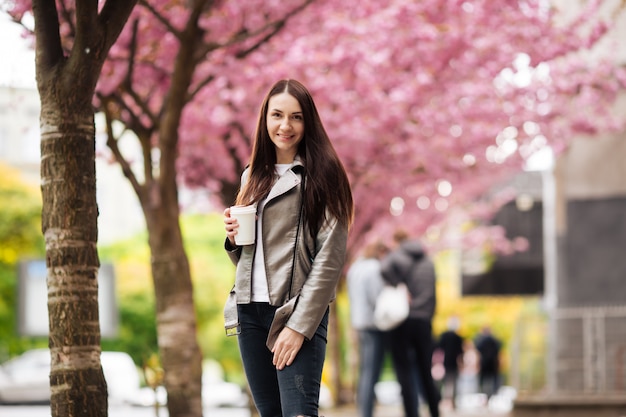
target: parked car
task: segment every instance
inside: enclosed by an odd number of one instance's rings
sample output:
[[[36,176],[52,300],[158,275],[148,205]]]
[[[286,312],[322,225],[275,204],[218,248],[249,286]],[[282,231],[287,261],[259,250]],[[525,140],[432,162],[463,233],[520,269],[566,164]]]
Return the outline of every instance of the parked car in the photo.
[[[50,384],[49,380],[50,368],[50,353],[48,349],[34,349],[26,352],[0,365],[0,403],[50,403]],[[125,352],[104,351],[101,355],[101,361],[109,395],[109,403],[130,403],[140,390],[140,375],[131,357]]]
[[[219,363],[209,359],[204,361],[203,367],[202,384],[202,389],[201,393],[203,406],[207,408],[233,407],[237,408],[249,406],[249,397],[245,389],[235,383],[225,381],[223,369]],[[153,406],[158,404],[163,406],[167,404],[167,392],[164,386],[158,386],[156,390],[149,387],[142,388],[132,403],[137,406]]]
[[[203,381],[202,392],[202,400],[203,406],[211,408],[226,407],[246,407],[249,403],[249,399],[248,395],[244,389],[238,385],[234,383],[222,381],[213,381],[211,382]]]

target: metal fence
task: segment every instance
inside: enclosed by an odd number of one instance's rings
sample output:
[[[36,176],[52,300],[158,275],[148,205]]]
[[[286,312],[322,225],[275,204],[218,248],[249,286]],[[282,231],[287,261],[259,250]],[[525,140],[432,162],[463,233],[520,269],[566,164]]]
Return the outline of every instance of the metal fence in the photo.
[[[545,316],[524,317],[519,320],[511,350],[511,383],[521,392],[543,392],[556,393],[560,392],[594,394],[626,394],[626,306],[614,307],[589,307],[558,309]]]

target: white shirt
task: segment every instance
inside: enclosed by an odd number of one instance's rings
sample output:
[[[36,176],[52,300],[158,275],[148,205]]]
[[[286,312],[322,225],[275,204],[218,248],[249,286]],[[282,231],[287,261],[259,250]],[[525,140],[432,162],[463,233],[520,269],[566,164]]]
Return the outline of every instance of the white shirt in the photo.
[[[263,250],[263,243],[261,238],[262,234],[262,223],[263,211],[266,200],[264,199],[258,203],[257,209],[256,236],[257,236],[256,243],[252,275],[252,288],[251,301],[256,302],[269,302],[269,295]],[[291,163],[289,164],[275,164],[275,170],[280,177],[294,165]]]

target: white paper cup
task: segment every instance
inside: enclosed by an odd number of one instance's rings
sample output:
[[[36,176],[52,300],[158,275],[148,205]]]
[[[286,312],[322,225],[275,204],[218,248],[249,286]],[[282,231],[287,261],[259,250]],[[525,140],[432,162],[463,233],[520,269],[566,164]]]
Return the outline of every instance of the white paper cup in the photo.
[[[238,233],[234,236],[236,245],[248,245],[253,244],[255,240],[256,206],[251,205],[249,206],[232,206],[230,209],[230,216],[236,218],[239,225],[237,232]]]

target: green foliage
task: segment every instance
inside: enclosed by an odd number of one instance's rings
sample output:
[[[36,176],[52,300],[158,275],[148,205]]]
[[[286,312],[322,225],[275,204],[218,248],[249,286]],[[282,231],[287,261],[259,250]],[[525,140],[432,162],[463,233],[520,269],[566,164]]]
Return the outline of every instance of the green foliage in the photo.
[[[41,196],[36,186],[27,183],[20,178],[19,172],[5,166],[0,164],[0,233],[0,363],[25,350],[34,347],[43,347],[47,345],[47,338],[23,338],[17,336],[18,280],[17,262],[21,259],[43,256],[44,250],[43,238],[40,231],[41,201]]]
[[[123,351],[129,353],[134,360],[136,364],[142,366],[148,362],[151,356],[158,352],[157,347],[157,335],[154,308],[154,299],[153,294],[147,294],[135,293],[120,296],[119,305],[120,323],[118,336],[113,339],[102,339],[101,345],[103,350],[108,350]]]
[[[15,318],[17,286],[17,282],[14,268],[10,268],[0,262],[0,340],[7,341],[15,331]],[[2,346],[3,350],[9,348],[5,346]],[[1,357],[4,352],[0,352]]]
[[[235,268],[224,251],[224,241],[225,237],[221,213],[211,215],[195,215],[185,216],[182,222],[183,235],[187,253],[190,259],[192,274],[194,281],[194,298],[196,305],[198,328],[198,338],[204,357],[218,361],[224,369],[226,377],[234,382],[242,383],[243,374],[236,337],[226,337],[223,325],[223,307],[227,296],[234,283]]]
[[[0,164],[0,200],[2,204],[0,211],[0,263],[13,266],[21,257],[42,255],[44,247],[41,232],[41,195],[36,188],[22,181],[17,172]]]
[[[119,333],[117,337],[110,339],[102,339],[101,345],[103,350],[117,350],[129,353],[136,363],[141,366],[155,353],[158,352],[155,313],[154,291],[151,285],[149,248],[147,244],[147,237],[144,232],[128,239],[123,240],[107,246],[99,247],[99,255],[102,263],[109,262],[114,265],[117,296],[117,303],[119,311]]]
[[[41,196],[37,188],[21,180],[18,172],[0,164],[0,200],[2,204],[0,211],[0,263],[11,266],[16,264],[20,258],[28,256],[37,256],[43,254],[44,250],[43,238],[41,234],[40,218],[42,209]]]
[[[13,266],[8,266],[4,263],[0,263],[0,363],[4,362],[12,357],[32,348],[40,348],[47,347],[48,341],[46,337],[22,337],[17,334],[17,299],[18,295],[17,286],[17,269]]]

